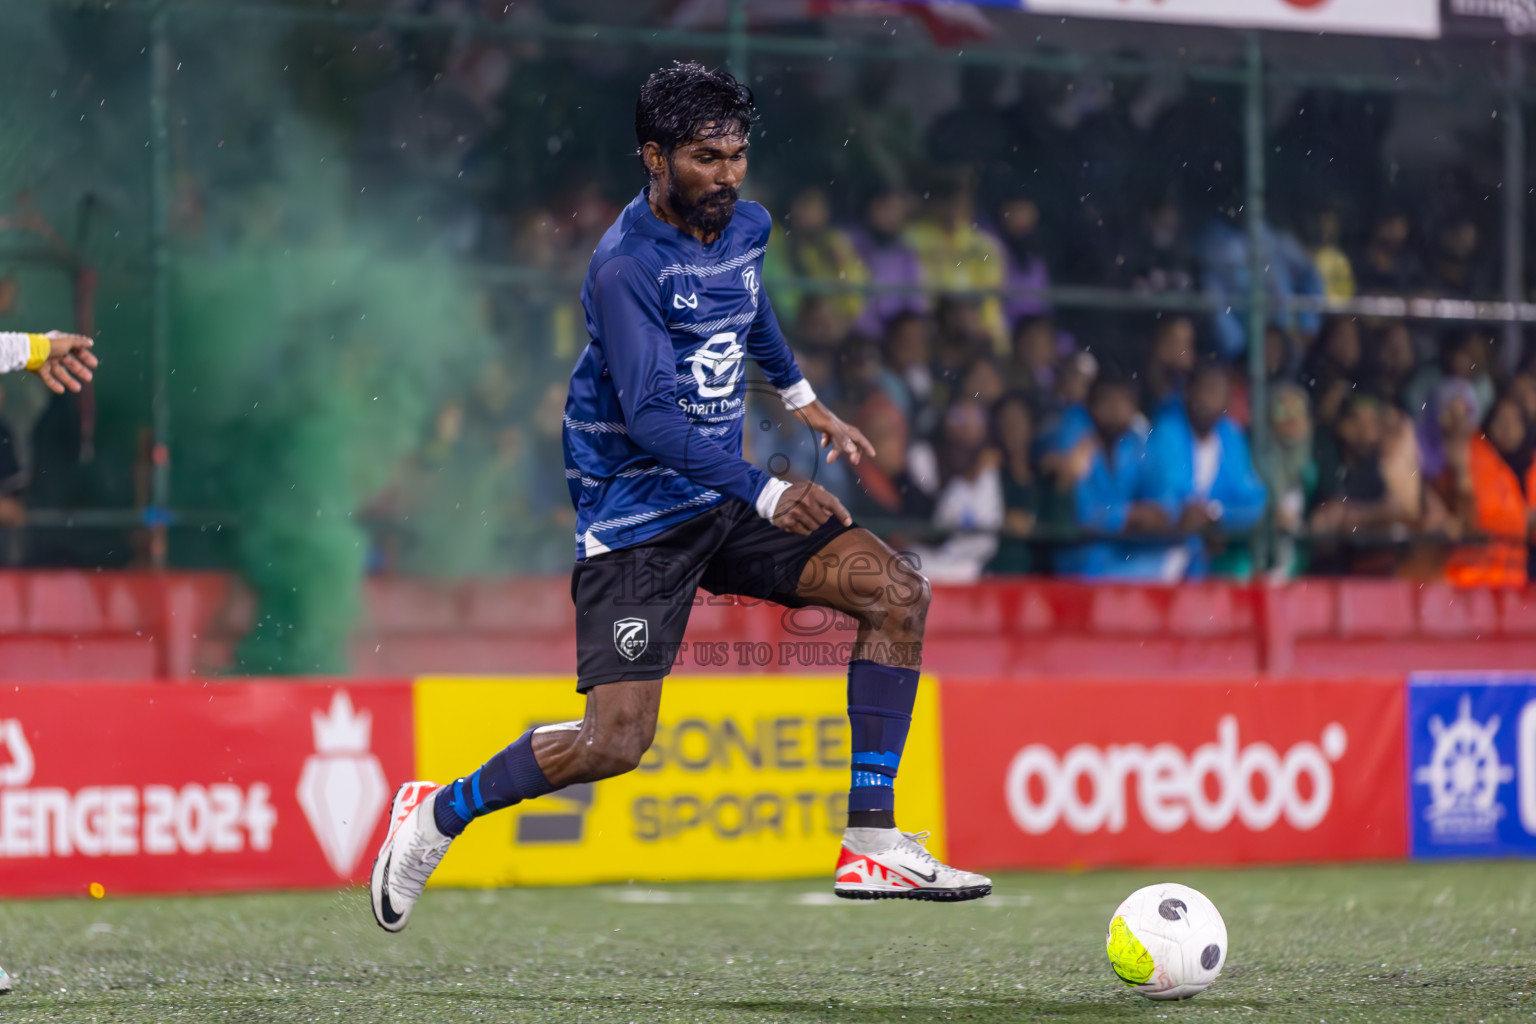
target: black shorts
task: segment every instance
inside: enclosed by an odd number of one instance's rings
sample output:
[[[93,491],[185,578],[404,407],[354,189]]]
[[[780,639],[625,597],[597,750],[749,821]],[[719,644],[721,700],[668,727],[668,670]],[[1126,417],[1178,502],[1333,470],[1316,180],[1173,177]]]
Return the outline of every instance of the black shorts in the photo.
[[[572,594],[577,616],[578,690],[584,692],[600,684],[624,680],[660,678],[669,672],[680,647],[699,586],[715,594],[759,598],[792,608],[805,605],[795,592],[806,562],[835,537],[851,529],[832,518],[805,537],[785,531],[758,516],[755,509],[739,499],[729,499],[643,543],[577,560],[572,573]]]

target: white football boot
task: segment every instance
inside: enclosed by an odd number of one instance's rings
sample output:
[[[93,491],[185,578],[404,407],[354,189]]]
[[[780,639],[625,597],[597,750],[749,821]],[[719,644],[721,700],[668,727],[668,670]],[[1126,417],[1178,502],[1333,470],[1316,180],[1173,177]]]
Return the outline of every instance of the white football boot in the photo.
[[[441,786],[429,781],[412,781],[397,789],[392,805],[389,831],[374,863],[369,885],[373,912],[380,927],[389,932],[400,932],[406,927],[412,910],[422,893],[427,880],[446,852],[454,837],[443,835],[436,826],[432,799]]]
[[[951,902],[973,900],[991,893],[991,880],[983,875],[958,870],[940,862],[925,848],[928,832],[907,833],[894,829],[848,828],[845,832],[835,872],[834,895],[850,899],[910,899]]]
[[[11,981],[10,977],[2,967],[0,967],[0,994],[5,994],[11,992]]]

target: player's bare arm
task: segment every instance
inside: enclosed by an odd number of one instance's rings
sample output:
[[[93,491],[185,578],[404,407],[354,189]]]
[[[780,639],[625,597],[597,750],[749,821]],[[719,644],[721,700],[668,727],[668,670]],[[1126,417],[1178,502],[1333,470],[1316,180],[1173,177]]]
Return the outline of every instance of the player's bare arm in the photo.
[[[790,485],[779,498],[772,520],[774,525],[797,535],[809,535],[831,518],[846,526],[853,526],[852,517],[840,500],[821,486],[811,481],[804,481]],[[821,446],[828,449],[826,460],[829,464],[845,454],[851,463],[858,464],[863,457],[874,457],[874,447],[857,428],[841,420],[820,399],[815,401],[795,411],[795,415],[819,434]]]
[[[840,456],[846,455],[851,463],[857,465],[863,457],[872,457],[876,454],[873,446],[857,428],[843,421],[819,399],[796,411],[796,415],[808,426],[819,433],[821,446],[828,449],[826,460],[828,464],[832,463]]]
[[[83,335],[59,331],[50,331],[42,334],[8,333],[0,332],[0,372],[26,369],[37,374],[47,388],[58,394],[81,391],[84,383],[90,382],[99,362],[92,351],[93,340]]]

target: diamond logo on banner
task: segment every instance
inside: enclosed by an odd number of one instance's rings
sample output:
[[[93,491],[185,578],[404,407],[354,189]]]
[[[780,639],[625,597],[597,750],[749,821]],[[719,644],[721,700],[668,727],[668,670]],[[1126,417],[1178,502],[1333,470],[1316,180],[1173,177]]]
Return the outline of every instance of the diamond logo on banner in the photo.
[[[355,710],[346,690],[336,690],[327,713],[311,712],[316,753],[305,761],[297,790],[297,798],[329,864],[339,877],[350,878],[388,798],[386,779],[380,761],[370,750],[371,712]]]

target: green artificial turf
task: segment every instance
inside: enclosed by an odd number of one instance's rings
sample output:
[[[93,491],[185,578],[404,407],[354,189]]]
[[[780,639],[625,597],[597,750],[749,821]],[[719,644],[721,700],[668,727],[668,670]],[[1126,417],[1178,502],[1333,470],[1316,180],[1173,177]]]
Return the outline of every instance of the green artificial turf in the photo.
[[[1263,1020],[1287,1022],[1536,1020],[1536,865],[1493,863],[1002,876],[991,899],[960,905],[836,902],[827,881],[429,892],[406,934],[386,936],[371,922],[364,891],[213,897],[13,902],[0,906],[0,961],[13,975],[16,991],[0,999],[0,1021],[348,1021],[814,1022]],[[1211,990],[1189,1003],[1150,1003],[1125,990],[1112,976],[1102,949],[1106,920],[1120,899],[1139,886],[1161,880],[1181,880],[1208,893],[1225,915],[1232,946],[1223,976]]]

